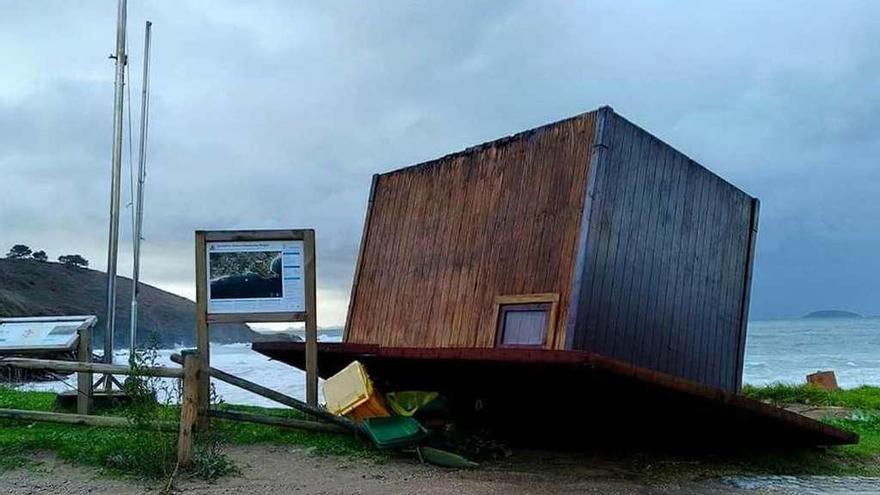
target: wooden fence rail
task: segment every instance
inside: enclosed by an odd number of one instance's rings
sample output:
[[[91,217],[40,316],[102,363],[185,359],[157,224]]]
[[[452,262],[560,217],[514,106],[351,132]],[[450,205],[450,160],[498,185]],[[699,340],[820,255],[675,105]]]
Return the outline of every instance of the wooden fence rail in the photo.
[[[241,421],[307,430],[331,433],[350,433],[348,429],[335,424],[289,418],[248,413],[236,411],[209,409],[208,414],[211,417],[236,421]]]
[[[315,406],[242,378],[230,374],[215,368],[209,367],[209,376],[246,390],[279,403],[290,407],[327,422],[337,425],[350,431],[355,434],[362,433],[362,426],[344,417],[334,415],[325,409]],[[171,360],[179,364],[184,361],[180,354],[171,354]],[[209,413],[200,411],[200,414],[210,415]],[[204,380],[209,377],[200,377]]]
[[[132,427],[133,425],[127,418],[110,416],[100,416],[44,411],[34,411],[14,409],[0,409],[0,418],[5,419],[46,422],[106,427]],[[143,428],[161,431],[177,431],[179,425],[175,422],[162,421],[145,424]]]
[[[69,372],[86,372],[102,374],[111,374],[177,378],[183,378],[184,371],[180,368],[160,367],[140,367],[132,369],[128,366],[99,363],[95,363],[14,357],[0,358],[0,367],[7,366],[20,368]]]

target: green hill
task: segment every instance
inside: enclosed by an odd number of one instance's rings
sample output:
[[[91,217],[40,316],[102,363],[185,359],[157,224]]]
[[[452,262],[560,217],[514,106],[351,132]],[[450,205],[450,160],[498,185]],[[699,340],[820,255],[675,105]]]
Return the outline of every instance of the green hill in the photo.
[[[0,259],[0,316],[98,315],[99,321],[95,328],[95,347],[99,349],[103,342],[105,306],[106,274],[95,270],[65,266],[57,263],[22,260]],[[139,342],[145,341],[151,333],[155,332],[159,339],[160,346],[194,345],[195,302],[145,284],[141,284],[138,336]],[[130,278],[117,277],[117,312],[115,347],[127,347],[129,343],[131,285]],[[256,334],[243,324],[224,324],[211,326],[211,340],[218,343],[251,342]]]

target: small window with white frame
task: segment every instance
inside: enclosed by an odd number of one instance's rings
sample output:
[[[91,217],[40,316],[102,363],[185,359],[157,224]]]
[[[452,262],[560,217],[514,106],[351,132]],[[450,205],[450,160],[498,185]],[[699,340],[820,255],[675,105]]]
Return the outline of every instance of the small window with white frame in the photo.
[[[512,347],[543,348],[552,347],[551,336],[554,323],[558,294],[528,294],[526,295],[500,296],[496,299],[496,347]]]

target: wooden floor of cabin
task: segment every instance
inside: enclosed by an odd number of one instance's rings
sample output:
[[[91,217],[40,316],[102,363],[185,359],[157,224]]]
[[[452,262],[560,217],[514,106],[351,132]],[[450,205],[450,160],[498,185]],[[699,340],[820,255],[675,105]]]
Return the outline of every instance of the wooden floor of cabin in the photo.
[[[493,433],[512,443],[541,446],[567,446],[632,443],[650,443],[717,447],[754,446],[788,447],[856,443],[856,435],[780,408],[734,394],[590,353],[577,351],[451,348],[391,348],[360,344],[322,343],[319,347],[319,375],[324,378],[333,375],[354,360],[362,361],[379,391],[410,390],[437,390],[446,396],[458,421],[466,426],[491,429]],[[273,359],[304,369],[304,344],[287,342],[253,343],[253,349]]]

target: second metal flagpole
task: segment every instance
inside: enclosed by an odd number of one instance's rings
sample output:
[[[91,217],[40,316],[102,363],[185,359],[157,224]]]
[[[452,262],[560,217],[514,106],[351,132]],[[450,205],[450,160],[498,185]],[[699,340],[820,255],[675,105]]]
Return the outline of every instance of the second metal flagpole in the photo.
[[[151,30],[152,23],[147,21],[145,27],[145,35],[140,128],[137,189],[135,204],[135,222],[133,230],[133,262],[130,339],[130,361],[134,360],[135,356],[138,318],[139,279],[140,263],[140,247],[142,237],[146,148],[148,126],[149,100],[149,73]]]

